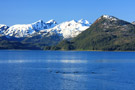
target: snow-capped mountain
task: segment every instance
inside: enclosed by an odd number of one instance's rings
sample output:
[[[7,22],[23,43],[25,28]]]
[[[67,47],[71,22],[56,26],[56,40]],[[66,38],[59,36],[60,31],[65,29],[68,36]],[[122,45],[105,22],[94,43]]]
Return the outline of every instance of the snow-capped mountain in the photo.
[[[90,23],[86,20],[82,19],[77,21],[75,20],[73,20],[61,23],[62,24],[56,24],[58,23],[54,20],[50,20],[46,22],[45,22],[42,20],[40,20],[31,24],[17,24],[10,27],[9,28],[3,25],[3,26],[1,25],[2,30],[0,30],[0,31],[4,31],[0,33],[4,33],[5,36],[20,38],[23,37],[31,37],[36,34],[43,36],[48,35],[50,36],[55,34],[56,35],[62,36],[65,40],[67,38],[71,38],[75,37],[83,31],[87,29],[88,27],[89,29]]]
[[[9,27],[3,24],[0,24],[0,34],[2,34],[3,35],[5,31],[5,29],[6,31]]]
[[[82,19],[77,21],[75,20],[73,20],[61,23],[61,24],[55,26],[55,27],[48,29],[42,30],[39,32],[44,33],[42,32],[50,33],[50,35],[55,34],[60,34],[58,35],[63,36],[64,39],[71,38],[75,37],[83,31],[87,29],[88,27],[89,29],[90,23],[86,20]]]
[[[28,37],[37,32],[43,29],[46,29],[51,28],[57,25],[56,21],[52,20],[49,21],[45,23],[45,22],[42,21],[44,20],[40,20],[31,24],[20,24],[14,25],[10,27],[6,30],[7,31],[3,33],[7,36],[13,36],[18,38],[23,37]]]

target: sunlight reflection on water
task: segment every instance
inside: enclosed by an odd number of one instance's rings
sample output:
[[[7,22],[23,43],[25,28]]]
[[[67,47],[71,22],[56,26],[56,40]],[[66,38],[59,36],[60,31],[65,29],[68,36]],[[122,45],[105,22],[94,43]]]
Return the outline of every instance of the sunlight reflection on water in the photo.
[[[85,60],[8,60],[4,61],[6,60],[1,60],[0,63],[36,63],[34,62],[39,63],[37,62],[42,63],[40,62],[45,63],[87,63],[89,61]]]
[[[87,63],[89,61],[85,60],[47,60],[47,62],[51,62],[54,63],[58,62],[63,63]]]
[[[0,60],[0,64],[5,63],[70,63],[74,64],[81,63],[135,63],[135,60]]]

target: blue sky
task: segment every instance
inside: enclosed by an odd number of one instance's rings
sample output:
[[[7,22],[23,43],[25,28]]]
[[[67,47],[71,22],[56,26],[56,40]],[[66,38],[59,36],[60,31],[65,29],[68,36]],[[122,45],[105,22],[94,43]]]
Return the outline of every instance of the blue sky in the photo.
[[[121,19],[123,19],[127,21],[135,21],[135,0],[0,0],[0,24],[12,25],[17,24],[26,24],[34,22],[40,19],[47,21],[51,19],[55,19],[58,23],[60,23],[64,21],[68,21],[73,19],[78,20],[83,18],[89,20],[87,21],[93,22],[99,17],[104,14],[111,15],[115,16]]]

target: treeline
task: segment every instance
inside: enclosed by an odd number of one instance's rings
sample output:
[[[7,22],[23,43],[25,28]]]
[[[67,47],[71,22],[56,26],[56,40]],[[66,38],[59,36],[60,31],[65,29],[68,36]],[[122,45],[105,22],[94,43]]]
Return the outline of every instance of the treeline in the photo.
[[[42,49],[38,47],[34,45],[33,45],[30,43],[23,43],[16,41],[10,41],[4,40],[0,40],[0,49],[19,49],[26,50],[24,49],[29,50],[39,50]]]

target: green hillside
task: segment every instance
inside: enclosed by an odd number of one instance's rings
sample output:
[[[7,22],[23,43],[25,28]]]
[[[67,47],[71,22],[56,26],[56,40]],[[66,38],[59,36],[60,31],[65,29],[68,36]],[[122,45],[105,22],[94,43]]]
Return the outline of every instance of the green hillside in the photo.
[[[131,51],[135,50],[135,27],[134,25],[130,23],[119,19],[115,17],[106,18],[103,16],[102,16],[94,22],[91,26],[90,28],[83,32],[75,38],[73,40],[69,41],[63,41],[61,42],[56,46],[52,48],[56,49],[54,48],[61,50],[96,50],[113,51],[115,50],[120,51]]]
[[[10,41],[5,38],[5,37],[0,37],[0,49],[21,49],[25,50],[23,49],[32,50],[39,50],[40,48],[36,46],[31,43],[24,43],[17,41]]]

